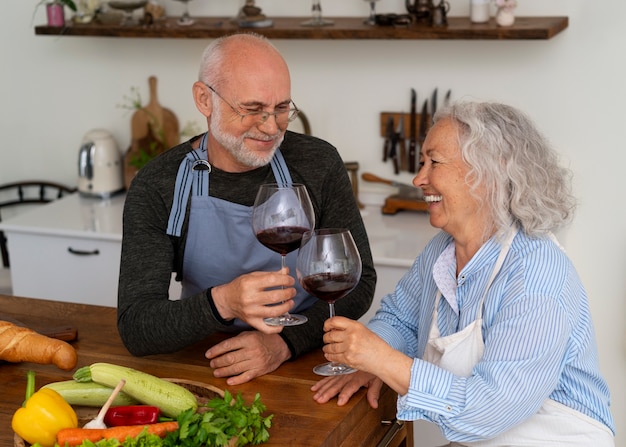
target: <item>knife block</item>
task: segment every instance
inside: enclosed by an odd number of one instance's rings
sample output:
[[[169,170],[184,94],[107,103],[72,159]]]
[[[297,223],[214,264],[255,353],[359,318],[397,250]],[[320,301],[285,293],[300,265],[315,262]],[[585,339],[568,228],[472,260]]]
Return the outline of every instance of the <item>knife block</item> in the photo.
[[[414,199],[410,199],[404,198],[397,194],[390,196],[386,198],[385,202],[382,207],[382,213],[384,214],[391,215],[395,214],[399,211],[406,210],[411,211],[426,212],[428,208],[427,202],[423,201]]]
[[[406,112],[385,112],[380,112],[380,134],[383,138],[386,137],[386,132],[387,124],[389,117],[392,117],[394,121],[394,129],[396,129],[400,119],[404,119],[404,133],[405,139],[409,139],[410,119],[410,113]],[[417,112],[416,115],[416,134],[417,132],[416,138],[418,136],[420,131],[420,127],[421,113]],[[429,119],[428,120],[429,126],[431,122],[430,114],[428,114]]]

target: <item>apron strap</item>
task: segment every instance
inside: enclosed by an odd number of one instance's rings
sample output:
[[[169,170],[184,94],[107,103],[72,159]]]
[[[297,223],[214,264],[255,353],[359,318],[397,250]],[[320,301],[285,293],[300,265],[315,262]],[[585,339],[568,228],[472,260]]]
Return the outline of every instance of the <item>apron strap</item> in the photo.
[[[482,318],[483,308],[483,304],[489,289],[498,273],[499,273],[507,255],[510,249],[512,242],[516,235],[518,231],[517,226],[511,226],[509,230],[503,243],[500,252],[493,269],[488,281],[479,305],[479,308],[477,318],[480,319]]]
[[[283,187],[288,187],[292,185],[292,180],[287,166],[283,156],[279,149],[277,149],[270,163],[273,173],[277,183],[278,184]]]
[[[510,249],[512,242],[518,231],[516,227],[511,227],[508,232],[501,248],[500,252],[488,281],[479,305],[477,319],[481,319],[483,311],[483,304],[489,289],[495,278],[499,272]],[[438,288],[434,306],[433,321],[436,321],[438,314],[438,305],[442,295],[440,290]]]
[[[211,166],[207,160],[207,132],[202,137],[200,148],[190,151],[180,163],[176,179],[172,207],[169,217],[166,234],[171,236],[180,237],[182,232],[186,211],[187,204],[191,193],[195,196],[209,196],[209,175],[211,171]],[[279,148],[275,152],[270,163],[276,182],[282,186],[291,186],[292,180],[289,170]]]

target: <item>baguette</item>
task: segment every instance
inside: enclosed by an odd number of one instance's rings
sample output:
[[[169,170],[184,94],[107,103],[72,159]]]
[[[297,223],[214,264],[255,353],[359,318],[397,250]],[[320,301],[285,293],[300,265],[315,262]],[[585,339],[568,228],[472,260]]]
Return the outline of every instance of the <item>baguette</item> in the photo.
[[[54,339],[40,334],[28,328],[18,326],[10,322],[0,320],[0,360],[16,363],[19,362],[30,362],[40,364],[54,364],[61,369],[68,371],[74,368],[77,362],[77,355],[75,349],[66,342]]]

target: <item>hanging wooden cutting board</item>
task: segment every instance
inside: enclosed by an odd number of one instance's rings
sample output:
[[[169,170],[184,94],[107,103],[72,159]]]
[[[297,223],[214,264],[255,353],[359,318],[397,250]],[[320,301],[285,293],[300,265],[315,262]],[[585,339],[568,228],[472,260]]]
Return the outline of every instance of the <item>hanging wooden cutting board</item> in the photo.
[[[125,156],[125,182],[127,189],[138,169],[134,166],[130,164],[131,160],[139,155],[142,150],[147,152],[154,150],[155,153],[160,153],[178,144],[180,136],[178,119],[174,113],[170,110],[161,106],[158,100],[157,93],[157,78],[151,75],[148,80],[150,93],[149,102],[147,105],[135,111],[131,119],[131,145]]]

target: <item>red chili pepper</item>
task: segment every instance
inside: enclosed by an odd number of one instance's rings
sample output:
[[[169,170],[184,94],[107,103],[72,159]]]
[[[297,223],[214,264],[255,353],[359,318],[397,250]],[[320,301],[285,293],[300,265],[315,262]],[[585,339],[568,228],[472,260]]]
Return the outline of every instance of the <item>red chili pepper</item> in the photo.
[[[161,412],[159,408],[154,406],[140,405],[133,405],[131,406],[118,406],[109,408],[104,417],[104,421],[107,426],[140,425],[158,423]]]

